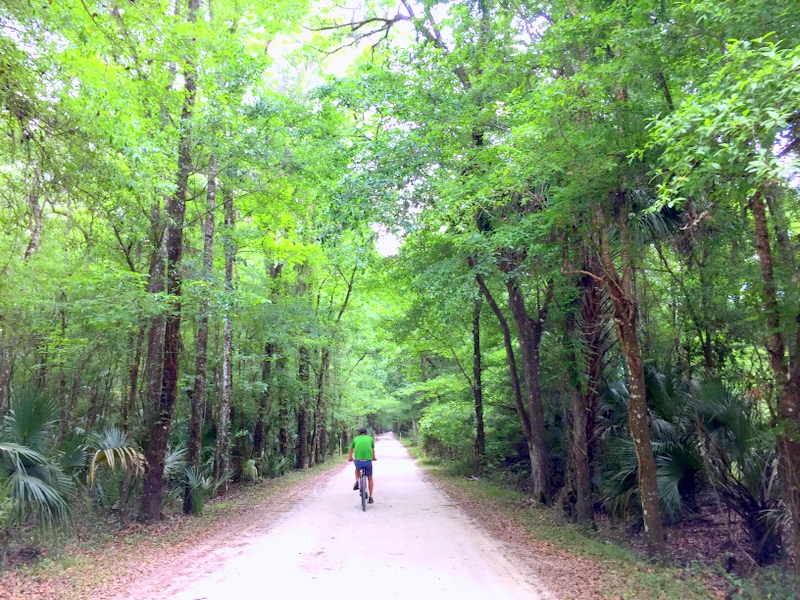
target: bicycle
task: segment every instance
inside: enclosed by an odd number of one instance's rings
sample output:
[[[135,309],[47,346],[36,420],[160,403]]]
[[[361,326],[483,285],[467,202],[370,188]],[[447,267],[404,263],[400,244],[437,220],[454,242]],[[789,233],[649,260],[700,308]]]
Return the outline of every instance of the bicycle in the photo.
[[[362,507],[362,511],[366,511],[367,504],[369,495],[367,487],[368,485],[368,481],[365,468],[359,468],[359,488],[361,500]]]

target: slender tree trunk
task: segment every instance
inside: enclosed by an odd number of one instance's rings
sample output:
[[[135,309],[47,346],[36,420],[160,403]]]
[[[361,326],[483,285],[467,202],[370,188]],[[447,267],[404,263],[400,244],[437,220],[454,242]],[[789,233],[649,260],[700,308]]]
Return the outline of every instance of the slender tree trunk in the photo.
[[[36,390],[43,390],[47,382],[49,362],[48,355],[48,347],[46,342],[41,336],[37,336],[36,346],[34,351],[35,365],[33,371],[33,379]]]
[[[277,371],[280,366],[275,362],[279,351],[272,341],[265,343],[264,350],[264,357],[262,363],[262,382],[264,389],[260,395],[253,436],[254,456],[263,464],[265,459],[266,441],[266,421],[272,409],[273,398],[277,397],[273,392],[273,365]],[[278,294],[277,282],[282,272],[283,264],[274,262],[269,269],[269,274],[272,284],[271,297],[273,304],[277,302]],[[280,415],[278,419],[282,419],[284,415]],[[283,426],[281,421],[279,428]],[[288,440],[288,433],[285,432]]]
[[[524,403],[510,328],[504,314],[494,299],[481,274],[476,271],[475,275],[481,292],[492,310],[502,330],[504,343],[509,371],[509,380],[511,385],[519,420],[528,445],[532,444],[532,436],[530,422]],[[473,258],[468,258],[468,263],[471,269],[476,269]]]
[[[527,411],[530,419],[531,431],[531,440],[529,444],[532,466],[532,495],[539,501],[548,505],[551,498],[549,475],[549,450],[545,437],[546,432],[539,373],[540,357],[539,351],[543,330],[542,317],[534,321],[527,312],[522,294],[517,282],[513,277],[508,277],[506,281],[510,308],[517,328],[526,387]]]
[[[320,368],[317,378],[317,399],[314,414],[314,424],[311,442],[311,451],[310,460],[312,465],[323,461],[325,452],[327,424],[327,398],[325,392],[330,366],[331,348],[324,348],[321,353]],[[346,293],[334,322],[334,326],[337,328],[349,303],[353,288],[354,280],[358,270],[358,262],[347,277],[340,271],[346,282]]]
[[[202,433],[206,394],[207,363],[209,328],[209,299],[213,276],[213,242],[215,226],[216,198],[217,157],[212,154],[209,159],[206,195],[207,209],[203,230],[203,279],[206,287],[201,291],[199,302],[199,317],[196,344],[195,378],[193,388],[190,395],[190,417],[187,462],[188,466],[200,474],[201,467]],[[185,514],[194,514],[195,508],[192,499],[191,488],[187,485],[185,490],[183,510]]]
[[[234,216],[232,191],[224,188],[223,195],[223,200],[225,215],[226,234],[225,239],[225,279],[226,303],[223,320],[222,394],[218,418],[217,437],[217,480],[225,479],[220,487],[221,493],[226,493],[228,489],[228,479],[226,475],[230,469],[230,425],[232,382],[232,308],[234,291],[233,286],[233,268],[235,257],[235,246],[233,238]]]
[[[274,344],[268,343],[264,349],[264,357],[262,361],[262,381],[263,389],[259,397],[259,401],[253,435],[253,454],[257,461],[263,462],[265,453],[266,423],[271,407],[272,385],[272,367],[274,358],[275,350]]]
[[[139,372],[142,358],[142,348],[146,327],[142,324],[138,330],[135,342],[133,359],[128,371],[129,383],[128,397],[123,406],[122,415],[122,428],[126,433],[130,431],[131,427],[131,421],[134,421],[136,410],[136,401],[138,393]]]
[[[157,314],[151,317],[147,343],[147,353],[145,363],[143,409],[143,417],[145,429],[149,431],[155,421],[161,393],[161,384],[163,372],[163,351],[165,324],[165,317],[161,314]],[[158,204],[154,203],[151,212],[152,235],[155,246],[151,258],[149,270],[148,293],[153,296],[162,294],[165,289],[165,272],[169,231],[165,229],[161,213]],[[169,212],[169,200],[166,198],[165,209]]]
[[[95,348],[90,348],[87,352],[77,363],[74,370],[67,400],[65,405],[62,405],[61,422],[60,432],[66,437],[71,429],[73,416],[80,392],[84,383],[82,376],[85,369],[91,361]]]
[[[297,436],[296,469],[305,469],[308,465],[309,410],[308,401],[308,392],[307,390],[310,372],[310,355],[309,350],[305,347],[300,347],[298,353],[298,376],[301,388],[300,393],[301,400],[298,408],[297,419]]]
[[[99,403],[100,399],[100,393],[99,384],[97,383],[91,385],[89,392],[89,403],[85,420],[85,427],[86,431],[91,433],[93,431],[97,416],[100,411]]]
[[[308,383],[310,376],[310,365],[311,357],[309,349],[305,346],[299,346],[298,351],[299,400],[297,404],[297,435],[295,456],[297,469],[304,469],[308,467],[309,432],[310,427],[309,420],[309,388]],[[296,297],[301,298],[305,296],[307,289],[307,279],[308,267],[305,263],[295,266],[297,274],[297,281],[295,293]]]
[[[529,418],[523,401],[522,392],[510,328],[504,314],[494,299],[482,276],[476,272],[476,279],[479,285],[481,292],[495,315],[502,330],[504,343],[509,369],[509,380],[511,385],[517,411],[526,440],[531,440],[531,430]],[[474,269],[474,263],[469,258],[470,267]]]
[[[620,209],[619,229],[622,248],[623,276],[617,271],[605,238],[605,217],[599,208],[594,214],[600,237],[600,257],[603,273],[602,277],[611,299],[617,331],[629,373],[629,401],[628,408],[629,426],[638,463],[638,485],[642,508],[647,550],[650,555],[664,555],[666,551],[665,535],[660,512],[656,468],[649,430],[644,370],[637,332],[638,322],[638,305],[632,290],[632,262],[626,210]]]
[[[314,426],[311,441],[310,466],[322,462],[322,450],[321,446],[323,434],[326,426],[325,419],[326,414],[325,407],[325,389],[327,374],[329,366],[330,354],[330,350],[326,348],[321,352],[320,367],[317,376],[316,403],[314,413]]]
[[[589,453],[587,434],[588,409],[584,403],[585,393],[581,379],[581,374],[587,372],[581,366],[578,353],[571,349],[569,353],[569,367],[571,383],[570,392],[572,421],[571,426],[571,449],[575,474],[576,518],[579,522],[588,523],[593,521],[593,513],[591,497],[591,487]],[[566,319],[566,340],[569,347],[574,348],[577,344],[576,317],[574,313],[569,313]]]
[[[290,423],[289,422],[290,415],[286,400],[286,396],[281,385],[278,389],[278,397],[277,401],[279,409],[278,419],[279,419],[278,439],[279,451],[282,457],[289,460],[291,455],[291,450],[289,430]],[[284,365],[283,359],[279,359],[276,363],[277,370],[282,372]]]
[[[59,393],[58,393],[60,408],[60,417],[58,441],[61,442],[68,436],[71,426],[70,420],[71,416],[68,411],[68,395],[66,381],[66,373],[65,366],[62,361],[59,374]],[[62,344],[66,337],[66,313],[64,307],[66,303],[66,295],[63,287],[60,296],[61,304],[59,311],[59,316]]]
[[[485,465],[485,438],[483,412],[482,366],[481,359],[480,328],[481,298],[479,295],[474,303],[473,312],[473,384],[472,389],[475,409],[476,425],[476,437],[475,448],[477,457],[481,465]]]
[[[27,201],[32,213],[32,221],[30,229],[31,233],[28,245],[24,254],[24,260],[28,260],[38,249],[43,225],[43,208],[40,204],[39,196],[40,192],[40,177],[38,167],[34,174],[30,190],[27,196]]]
[[[184,97],[180,125],[177,186],[169,207],[170,218],[167,251],[166,291],[174,305],[165,322],[161,395],[155,422],[151,428],[146,455],[145,478],[139,517],[146,522],[159,520],[162,506],[162,494],[164,466],[173,412],[177,394],[178,372],[178,362],[180,346],[181,300],[181,278],[180,267],[183,245],[183,231],[189,176],[191,172],[191,148],[190,131],[196,93],[195,73],[191,65],[186,68],[184,75]],[[189,0],[189,21],[195,21],[200,0]]]
[[[754,219],[757,251],[759,258],[763,288],[762,292],[767,333],[767,351],[771,368],[775,378],[779,405],[778,410],[780,417],[780,470],[784,491],[784,499],[790,516],[788,549],[795,571],[800,573],[800,363],[800,311],[798,311],[794,324],[796,338],[791,372],[786,359],[786,344],[784,340],[774,273],[774,262],[770,242],[767,217],[762,190],[758,190],[751,199],[750,206]]]
[[[11,384],[13,359],[12,348],[13,344],[4,333],[0,330],[0,416],[4,415],[9,408],[10,400],[10,392]]]

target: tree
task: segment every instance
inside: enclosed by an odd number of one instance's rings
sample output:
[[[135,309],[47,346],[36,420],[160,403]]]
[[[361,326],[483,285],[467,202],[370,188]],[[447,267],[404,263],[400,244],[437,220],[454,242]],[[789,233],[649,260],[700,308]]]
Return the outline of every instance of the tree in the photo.
[[[789,341],[797,338],[799,318],[796,288],[779,274],[784,268],[793,271],[797,261],[794,250],[788,243],[786,213],[796,213],[798,195],[790,182],[798,165],[797,112],[789,99],[795,97],[800,85],[796,72],[798,49],[782,49],[770,41],[758,40],[754,43],[735,41],[728,46],[728,52],[713,61],[716,69],[694,97],[688,98],[675,113],[662,120],[654,129],[655,140],[664,145],[663,160],[668,169],[663,190],[665,202],[682,206],[688,197],[704,197],[711,201],[745,201],[752,215],[752,229],[759,261],[766,351],[774,379],[777,425],[781,431],[782,480],[785,486],[785,501],[791,516],[790,551],[796,564],[800,564],[800,452],[800,369],[796,355],[797,344]],[[785,308],[779,298],[782,294],[787,302]]]

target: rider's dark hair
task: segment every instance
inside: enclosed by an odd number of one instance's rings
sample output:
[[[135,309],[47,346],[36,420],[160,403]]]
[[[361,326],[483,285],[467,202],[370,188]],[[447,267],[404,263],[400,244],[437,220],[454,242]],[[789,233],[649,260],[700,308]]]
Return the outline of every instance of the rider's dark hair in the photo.
[[[359,429],[359,434],[363,434],[362,435],[367,433],[367,429],[363,427]]]

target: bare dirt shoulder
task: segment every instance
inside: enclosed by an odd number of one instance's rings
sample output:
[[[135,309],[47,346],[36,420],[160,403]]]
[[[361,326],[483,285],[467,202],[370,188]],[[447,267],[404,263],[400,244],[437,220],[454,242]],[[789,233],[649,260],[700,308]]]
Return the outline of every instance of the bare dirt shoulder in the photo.
[[[534,572],[549,589],[556,591],[559,598],[590,600],[606,598],[604,580],[606,573],[599,563],[559,548],[550,542],[536,538],[522,519],[515,519],[513,513],[524,507],[512,506],[498,507],[497,501],[481,497],[473,491],[442,478],[433,478],[436,485],[476,523],[494,538],[503,542],[506,552]]]
[[[178,514],[167,514],[161,523],[148,526],[132,523],[115,535],[111,542],[91,551],[74,543],[65,548],[57,559],[46,559],[30,567],[11,569],[0,574],[0,600],[73,600],[84,598],[95,600],[117,600],[148,597],[148,591],[210,567],[221,550],[239,545],[248,537],[266,531],[288,511],[292,505],[324,484],[339,470],[340,462],[336,461],[316,470],[291,474],[279,479],[236,488],[229,494],[207,504],[202,518],[188,517]]]

